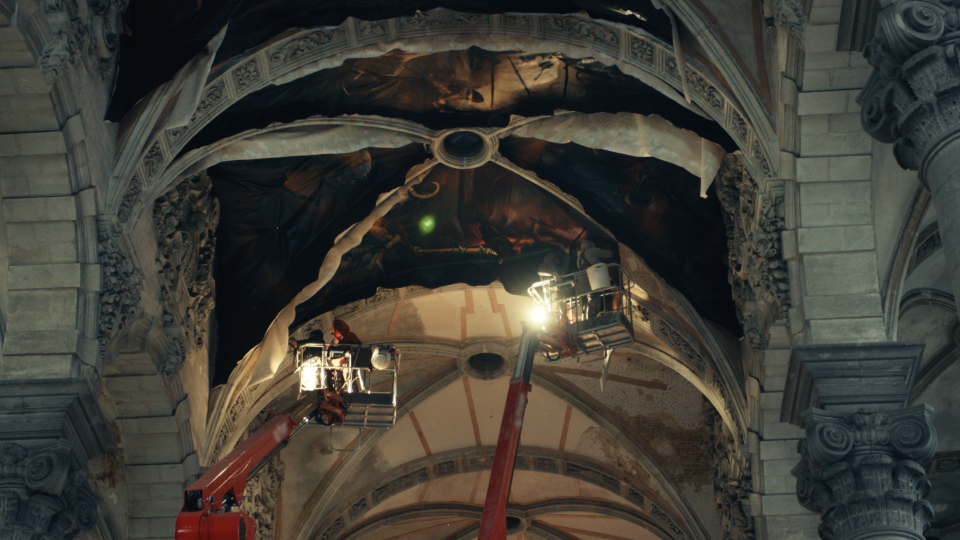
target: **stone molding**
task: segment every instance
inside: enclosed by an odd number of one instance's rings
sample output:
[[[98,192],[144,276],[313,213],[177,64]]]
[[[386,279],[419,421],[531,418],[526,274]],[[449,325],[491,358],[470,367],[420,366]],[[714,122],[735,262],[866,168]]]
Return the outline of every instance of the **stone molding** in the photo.
[[[41,0],[36,2],[20,1],[17,7],[17,26],[26,29],[35,36],[37,64],[49,84],[54,85],[60,76],[76,66],[82,66],[103,81],[112,77],[114,70],[114,61],[123,27],[122,18],[130,0]]]
[[[783,198],[774,193],[761,192],[759,186],[744,166],[742,155],[728,153],[718,174],[717,193],[721,203],[727,232],[729,281],[732,286],[737,316],[744,331],[745,341],[756,351],[765,350],[770,327],[777,319],[786,319],[791,305],[788,267],[783,258],[781,234],[785,227]]]
[[[883,313],[887,314],[886,321],[887,335],[891,340],[897,336],[897,323],[899,319],[899,309],[901,294],[905,279],[915,265],[916,252],[915,246],[919,237],[927,238],[919,228],[923,218],[930,206],[931,200],[930,192],[922,186],[917,186],[910,207],[910,212],[907,216],[899,234],[891,263],[882,288],[885,294],[881,295],[883,299]]]
[[[616,502],[577,499],[551,499],[527,505],[508,505],[506,516],[520,518],[521,524],[515,529],[508,529],[510,537],[517,533],[527,533],[536,538],[546,540],[578,540],[578,536],[564,532],[542,520],[533,519],[538,516],[583,512],[618,519],[641,526],[664,540],[670,537],[653,523],[644,521],[628,507]],[[444,537],[444,540],[467,540],[477,537],[482,510],[480,506],[463,503],[443,503],[433,502],[412,504],[398,509],[386,510],[346,530],[342,529],[343,523],[336,524],[342,527],[328,535],[318,537],[323,540],[357,540],[378,530],[415,519],[430,521],[460,517],[474,522]]]
[[[797,479],[798,501],[806,508],[821,514],[820,536],[825,540],[840,540],[869,537],[924,539],[934,515],[931,505],[923,499],[930,492],[930,483],[925,476],[924,468],[934,456],[937,438],[931,422],[932,408],[922,405],[894,411],[881,411],[862,409],[856,413],[832,412],[814,408],[804,412],[807,438],[798,442],[802,462],[791,472]]]
[[[802,3],[792,0],[764,0],[764,21],[768,31],[774,34],[780,28],[790,36],[802,47],[803,31],[808,22]]]
[[[190,139],[219,114],[244,97],[267,86],[286,83],[323,68],[337,66],[347,58],[376,56],[384,50],[408,45],[424,52],[440,52],[435,43],[443,43],[443,50],[474,45],[496,50],[510,50],[552,42],[560,52],[572,46],[577,53],[590,52],[602,61],[616,65],[626,73],[680,92],[683,88],[672,47],[641,31],[575,15],[535,14],[465,14],[441,8],[412,16],[378,21],[363,21],[349,17],[341,26],[309,29],[285,35],[263,45],[219,68],[202,92],[197,108],[187,126],[163,130],[148,139],[149,129],[135,129],[130,143],[138,147],[123,150],[115,174],[120,180],[112,190],[107,207],[111,213],[125,204],[130,208],[139,192],[151,190],[163,171],[175,160]],[[779,163],[774,149],[758,136],[754,127],[729,93],[706,69],[690,58],[684,74],[694,102],[729,133],[749,158],[747,164],[756,179],[778,175]],[[172,96],[159,92],[148,98],[150,105],[137,123],[157,122],[157,113]],[[120,214],[129,216],[129,209]]]
[[[879,35],[868,44],[863,54],[875,69],[857,100],[861,107],[861,120],[864,130],[880,142],[894,143],[894,153],[900,166],[909,170],[919,170],[938,144],[960,132],[960,68],[953,57],[960,27],[960,18],[955,2],[948,0],[887,0],[879,15]]]
[[[240,507],[255,520],[257,524],[255,540],[274,540],[276,536],[276,511],[281,487],[285,473],[285,465],[277,455],[255,475],[248,480],[243,499]]]

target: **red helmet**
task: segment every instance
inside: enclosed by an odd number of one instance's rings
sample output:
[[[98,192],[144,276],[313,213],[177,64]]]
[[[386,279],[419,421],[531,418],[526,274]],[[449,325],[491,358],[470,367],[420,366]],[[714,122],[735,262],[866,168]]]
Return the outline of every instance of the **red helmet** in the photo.
[[[350,328],[348,324],[344,321],[339,319],[333,320],[333,329],[334,333],[338,338],[350,332]]]

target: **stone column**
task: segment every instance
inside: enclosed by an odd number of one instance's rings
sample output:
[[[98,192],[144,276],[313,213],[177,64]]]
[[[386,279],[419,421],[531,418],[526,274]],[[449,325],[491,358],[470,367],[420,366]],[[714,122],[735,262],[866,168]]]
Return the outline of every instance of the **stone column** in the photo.
[[[955,296],[960,299],[960,66],[956,47],[960,40],[960,14],[955,0],[881,0],[878,36],[865,48],[864,55],[875,69],[857,100],[861,104],[861,124],[869,134],[881,142],[895,143],[894,153],[902,168],[919,171],[919,177],[931,193],[938,220]]]
[[[923,469],[935,454],[937,438],[930,419],[933,410],[924,405],[905,408],[923,351],[923,343],[884,343],[880,344],[807,346],[795,348],[791,362],[792,404],[808,403],[812,406],[800,414],[807,436],[797,444],[802,460],[792,472],[797,478],[797,496],[801,505],[821,515],[820,536],[825,540],[923,540],[934,514],[930,504],[924,500],[931,487]]]
[[[86,465],[89,458],[116,449],[111,434],[97,404],[94,392],[87,381],[58,379],[26,381],[0,381],[0,537],[21,540],[62,540],[84,535],[97,525],[99,498],[87,481]]]

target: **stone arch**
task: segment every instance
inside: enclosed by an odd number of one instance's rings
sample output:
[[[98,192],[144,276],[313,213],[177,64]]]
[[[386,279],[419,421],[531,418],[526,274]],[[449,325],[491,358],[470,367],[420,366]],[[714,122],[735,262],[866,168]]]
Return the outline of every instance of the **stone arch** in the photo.
[[[534,388],[543,388],[571,405],[614,436],[615,440],[638,459],[639,463],[653,476],[681,520],[689,525],[693,538],[708,538],[694,510],[689,505],[672,479],[662,471],[648,443],[629,433],[627,425],[613,418],[617,415],[604,405],[581,390],[535,367],[533,381]],[[363,452],[344,454],[340,467],[332,474],[328,474],[305,505],[302,517],[294,526],[296,532],[292,538],[302,540],[317,532],[313,524],[324,518],[337,494],[324,490],[323,486],[334,485],[353,477],[357,468],[363,466]],[[397,418],[408,414],[428,398],[461,378],[463,374],[457,367],[452,366],[440,373],[427,384],[401,400]],[[386,434],[383,430],[363,433],[363,445],[370,448]],[[358,442],[355,437],[347,447],[352,448]],[[270,401],[265,397],[257,402],[266,405]],[[452,357],[458,352],[458,347],[450,350]]]
[[[619,504],[606,501],[594,501],[579,499],[551,499],[527,505],[512,504],[507,508],[510,515],[524,519],[528,519],[549,513],[570,511],[597,514],[620,519],[642,527],[665,540],[673,540],[684,537],[682,530],[671,522],[659,522],[651,517]],[[461,516],[479,520],[482,514],[482,507],[455,503],[421,503],[381,513],[369,518],[351,522],[349,528],[326,536],[331,540],[356,540],[372,530],[417,517],[445,516]],[[568,538],[567,535],[542,524],[533,523],[526,530],[540,534],[546,532],[543,537],[549,538],[553,537]],[[472,527],[459,532],[457,538],[469,538],[477,533],[477,527]],[[668,516],[661,514],[660,519],[670,520]],[[668,523],[672,524],[675,530],[670,530]],[[330,527],[337,526],[335,521]]]
[[[183,128],[160,130],[155,138],[148,140],[146,134],[174,89],[169,88],[154,94],[126,141],[113,176],[119,181],[110,195],[108,206],[129,229],[143,205],[141,201],[166,189],[166,182],[175,180],[180,171],[171,168],[179,151],[204,125],[238,99],[269,84],[281,84],[322,68],[337,65],[347,58],[373,56],[390,47],[407,45],[426,51],[437,47],[423,37],[449,36],[460,46],[478,45],[503,48],[490,35],[508,35],[518,43],[537,47],[546,42],[560,50],[571,50],[595,56],[674,94],[682,87],[671,48],[649,36],[596,21],[577,19],[577,24],[591,31],[583,34],[562,29],[557,16],[539,15],[502,16],[498,15],[472,17],[445,10],[416,15],[436,23],[430,33],[408,29],[418,25],[403,18],[370,22],[349,19],[337,28],[305,31],[278,39],[260,47],[247,56],[220,67],[207,87],[191,123]],[[762,185],[766,176],[774,174],[756,131],[721,85],[713,83],[708,72],[692,64],[687,71],[688,82],[693,82],[695,102],[732,134],[746,152],[741,162]],[[734,368],[714,371],[708,386],[718,394],[727,393],[728,397],[716,400],[727,422],[734,423],[742,441],[745,436],[745,398],[740,390],[727,391],[742,386]],[[664,325],[662,331],[687,357],[699,355],[682,332]],[[229,387],[217,398],[240,398]],[[720,349],[715,342],[705,347],[715,353]],[[722,401],[734,401],[736,406],[723,406]],[[702,324],[692,335],[707,329]],[[451,45],[445,44],[440,49],[449,50]],[[501,34],[491,34],[492,28]]]
[[[535,50],[547,44],[554,50],[576,57],[589,56],[616,67],[678,100],[683,87],[672,48],[644,32],[572,15],[513,14],[509,15],[474,15],[439,9],[413,16],[379,21],[359,21],[350,17],[338,27],[306,30],[276,38],[217,68],[211,81],[205,86],[191,122],[183,128],[162,129],[161,112],[180,89],[168,85],[152,95],[122,145],[107,206],[109,213],[118,212],[123,205],[132,206],[144,190],[149,190],[185,145],[201,128],[239,99],[266,86],[286,83],[318,70],[337,66],[347,59],[376,56],[396,47],[418,52],[437,52],[476,46],[493,50]],[[747,167],[759,181],[777,174],[779,164],[771,143],[775,138],[764,114],[754,121],[735,104],[735,100],[707,69],[688,59],[686,77],[695,106],[729,132],[747,157]],[[727,78],[738,79],[738,67]],[[761,135],[753,123],[763,124]],[[750,88],[745,82],[737,88]]]
[[[183,347],[177,345],[177,339],[168,336],[150,320],[139,319],[131,323],[118,343],[115,360],[104,368],[104,385],[116,415],[115,419],[122,444],[127,494],[127,513],[130,536],[140,535],[159,526],[172,527],[182,505],[182,488],[199,478],[200,472],[191,424],[191,410],[180,380],[179,368],[183,361]]]
[[[646,290],[635,291],[633,296],[638,308],[635,326],[661,339],[672,349],[672,353],[638,342],[621,350],[619,354],[640,354],[667,366],[693,385],[712,403],[730,432],[736,436],[741,445],[746,444],[747,404],[742,380],[733,366],[733,359],[686,300],[663,283],[637,259],[637,266],[629,269],[647,286]],[[288,355],[272,380],[251,386],[243,384],[241,378],[232,378],[219,393],[210,413],[205,438],[203,463],[212,463],[238,442],[246,426],[275,398],[297,382],[293,371],[292,356]],[[434,338],[398,339],[393,336],[369,336],[368,339],[389,341],[399,346],[415,346],[417,350],[455,358],[467,356],[480,347],[491,347],[506,357],[515,357],[518,338],[507,340],[479,338],[461,342]],[[356,315],[385,304],[375,297],[347,306],[344,311]],[[462,284],[434,290],[413,291],[417,296],[464,288]],[[333,316],[329,314],[318,318],[326,321],[320,324],[328,328]],[[655,279],[660,288],[655,290],[648,284]],[[631,253],[623,253],[622,258],[637,257]]]

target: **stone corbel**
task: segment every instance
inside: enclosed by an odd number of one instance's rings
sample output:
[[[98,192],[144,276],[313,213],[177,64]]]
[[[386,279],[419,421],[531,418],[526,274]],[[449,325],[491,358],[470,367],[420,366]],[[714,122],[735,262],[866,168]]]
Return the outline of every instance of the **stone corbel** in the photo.
[[[185,342],[177,340],[182,358],[185,345],[197,349],[203,349],[210,315],[215,305],[213,262],[215,254],[216,230],[219,219],[219,202],[211,195],[212,181],[204,172],[182,181],[154,202],[153,219],[158,238],[157,255],[164,327],[170,336],[175,336],[174,327],[181,326]]]

